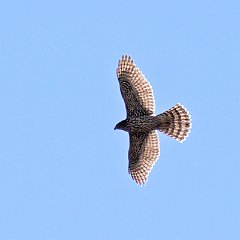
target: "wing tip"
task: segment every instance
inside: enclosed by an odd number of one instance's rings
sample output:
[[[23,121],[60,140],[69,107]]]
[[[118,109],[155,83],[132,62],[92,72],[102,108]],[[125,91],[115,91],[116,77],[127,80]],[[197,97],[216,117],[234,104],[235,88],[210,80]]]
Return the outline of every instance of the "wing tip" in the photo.
[[[124,54],[119,60],[117,69],[116,70],[117,77],[119,78],[119,77],[123,72],[127,70],[132,69],[137,66],[135,65],[133,60],[130,55],[126,54]]]

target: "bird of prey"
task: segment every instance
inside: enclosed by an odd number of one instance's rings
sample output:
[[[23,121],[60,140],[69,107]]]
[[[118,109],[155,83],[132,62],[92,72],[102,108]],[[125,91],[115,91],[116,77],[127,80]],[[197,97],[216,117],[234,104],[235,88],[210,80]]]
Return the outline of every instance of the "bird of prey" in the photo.
[[[119,129],[128,132],[130,144],[128,155],[129,163],[128,170],[132,177],[138,185],[143,185],[147,182],[149,174],[154,165],[159,157],[160,153],[159,141],[158,137],[157,130],[175,139],[180,142],[183,142],[188,136],[191,126],[191,117],[186,109],[181,104],[177,104],[168,110],[158,115],[155,115],[155,104],[152,87],[142,73],[134,63],[130,56],[124,55],[119,61],[116,72],[120,87],[121,94],[124,100],[127,114],[127,118],[117,124],[114,129]]]

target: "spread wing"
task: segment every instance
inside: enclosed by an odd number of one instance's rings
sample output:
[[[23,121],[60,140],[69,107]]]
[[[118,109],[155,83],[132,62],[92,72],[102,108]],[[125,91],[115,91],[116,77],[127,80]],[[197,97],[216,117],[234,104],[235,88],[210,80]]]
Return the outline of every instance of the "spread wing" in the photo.
[[[129,134],[130,138],[130,146],[128,154],[129,162],[129,172],[134,180],[139,184],[141,185],[145,184],[148,178],[149,173],[150,173],[152,168],[156,162],[159,156],[160,152],[159,142],[158,137],[156,131],[152,131],[149,133],[131,133]]]
[[[130,56],[125,55],[120,59],[117,70],[117,76],[119,81],[121,93],[125,103],[127,113],[127,117],[135,116],[135,117],[143,115],[150,115],[154,113],[155,109],[155,103],[152,88],[151,86],[142,73],[136,66]]]

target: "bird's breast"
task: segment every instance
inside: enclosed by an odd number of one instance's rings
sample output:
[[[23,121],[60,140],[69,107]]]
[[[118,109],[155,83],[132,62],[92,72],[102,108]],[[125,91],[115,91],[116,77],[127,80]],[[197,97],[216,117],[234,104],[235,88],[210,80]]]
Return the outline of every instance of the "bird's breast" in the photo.
[[[155,117],[153,116],[142,116],[138,117],[132,117],[128,119],[127,120],[127,127],[130,133],[131,132],[147,132],[155,129],[156,128],[155,124],[156,125]]]

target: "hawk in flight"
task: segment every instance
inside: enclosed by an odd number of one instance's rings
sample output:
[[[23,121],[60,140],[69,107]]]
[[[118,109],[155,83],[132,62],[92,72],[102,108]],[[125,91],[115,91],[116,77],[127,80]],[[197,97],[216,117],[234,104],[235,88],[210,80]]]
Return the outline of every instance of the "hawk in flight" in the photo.
[[[191,125],[191,117],[186,109],[181,104],[177,104],[170,109],[158,115],[154,115],[155,108],[155,104],[152,87],[151,86],[142,73],[136,66],[130,56],[125,55],[119,60],[118,67],[116,71],[120,87],[121,94],[125,103],[127,115],[126,119],[117,124],[114,129],[118,129],[126,131],[129,133],[129,137],[130,145],[128,154],[129,164],[128,170],[134,180],[140,185],[144,185],[152,168],[156,162],[160,154],[159,140],[158,139],[157,130],[175,139],[180,142],[183,142],[187,137],[190,131]]]

